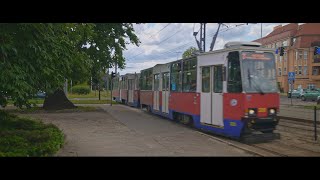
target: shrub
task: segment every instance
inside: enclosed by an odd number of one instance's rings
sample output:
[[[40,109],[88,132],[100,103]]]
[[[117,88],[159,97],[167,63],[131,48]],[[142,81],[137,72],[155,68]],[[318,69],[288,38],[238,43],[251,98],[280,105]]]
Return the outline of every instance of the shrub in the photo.
[[[0,111],[0,157],[11,156],[22,156],[26,157],[33,156],[49,156],[54,154],[60,149],[64,142],[64,135],[55,125],[51,124],[47,125],[40,122],[31,120],[27,118],[21,118],[15,115],[9,114],[3,111]]]
[[[72,92],[76,94],[89,94],[90,92],[90,88],[87,86],[75,86],[72,88]]]

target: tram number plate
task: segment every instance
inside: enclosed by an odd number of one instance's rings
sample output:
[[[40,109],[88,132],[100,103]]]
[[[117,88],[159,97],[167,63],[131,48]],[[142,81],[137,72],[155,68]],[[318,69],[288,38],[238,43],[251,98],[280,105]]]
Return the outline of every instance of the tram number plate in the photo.
[[[258,112],[263,112],[261,113],[266,112],[266,108],[260,108],[259,107]]]

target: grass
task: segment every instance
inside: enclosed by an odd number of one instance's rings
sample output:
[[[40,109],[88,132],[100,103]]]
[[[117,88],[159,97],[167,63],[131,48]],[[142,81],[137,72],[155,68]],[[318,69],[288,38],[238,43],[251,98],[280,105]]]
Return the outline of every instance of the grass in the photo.
[[[315,106],[316,106],[317,111],[319,108],[320,110],[320,105],[309,105],[304,105],[304,108],[307,109],[312,109],[313,111],[314,107]]]
[[[77,104],[110,104],[110,101],[112,100],[87,100],[83,99],[85,100],[70,100],[72,103]],[[31,100],[30,101],[30,102],[34,102],[36,104],[43,104],[44,102],[44,100],[42,99],[33,99]],[[13,105],[13,103],[10,99],[8,102],[8,105]],[[117,103],[113,101],[112,104],[117,104]]]
[[[280,93],[281,96],[287,96],[289,94],[285,93]]]
[[[32,104],[43,104],[44,103],[44,99],[32,99],[28,101]],[[8,105],[13,105],[13,101],[9,99],[8,101]]]
[[[99,97],[99,93],[98,91],[94,92],[96,91],[91,91],[90,93],[85,95],[75,94],[68,93],[67,97],[70,99],[75,98],[97,98]],[[110,97],[110,91],[101,91],[100,93],[101,97],[105,98]]]
[[[64,134],[55,125],[51,124],[45,124],[41,122],[35,121],[29,118],[22,118],[4,111],[0,111],[0,157],[38,157],[49,156],[53,155],[61,148],[64,143]]]

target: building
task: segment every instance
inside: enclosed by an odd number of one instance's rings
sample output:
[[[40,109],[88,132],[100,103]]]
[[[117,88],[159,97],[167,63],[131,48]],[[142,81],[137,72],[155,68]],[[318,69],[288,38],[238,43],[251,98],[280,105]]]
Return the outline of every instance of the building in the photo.
[[[273,31],[265,37],[256,40],[253,42],[259,42],[265,47],[274,48],[277,53],[276,55],[277,81],[281,91],[286,93],[290,89],[290,85],[288,82],[288,72],[295,72],[295,81],[292,87],[295,89],[299,87],[306,88],[320,88],[320,58],[318,55],[314,55],[315,46],[320,46],[320,23],[307,23],[299,25],[298,23],[292,23],[284,26],[280,25],[274,27]],[[278,56],[280,55],[278,47],[284,47],[284,56]]]

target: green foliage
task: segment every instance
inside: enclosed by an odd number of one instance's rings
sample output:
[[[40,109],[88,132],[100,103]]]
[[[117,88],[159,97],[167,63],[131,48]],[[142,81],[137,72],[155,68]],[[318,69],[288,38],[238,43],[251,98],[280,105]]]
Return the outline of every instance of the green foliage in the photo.
[[[182,58],[187,58],[192,56],[193,55],[193,51],[194,52],[198,49],[194,47],[190,47],[183,53]]]
[[[54,154],[60,149],[64,142],[64,136],[62,132],[55,126],[51,124],[46,125],[41,122],[34,121],[26,118],[21,118],[3,111],[0,111],[0,157],[13,156],[49,156]]]
[[[78,94],[85,95],[90,93],[90,91],[91,91],[89,86],[74,86],[72,89],[73,93]]]
[[[31,103],[28,100],[40,90],[45,92],[50,96],[56,89],[61,88],[66,79],[72,79],[75,85],[88,79],[92,76],[93,70],[105,73],[105,69],[113,66],[117,61],[118,67],[123,68],[125,64],[122,51],[126,48],[126,44],[132,43],[138,46],[139,42],[131,23],[100,23],[98,24],[88,23],[2,23],[0,26],[0,57],[1,61],[0,66],[0,105],[6,105],[8,96],[12,98],[15,106],[21,107],[24,106],[31,107]],[[89,49],[86,45],[90,45]]]

